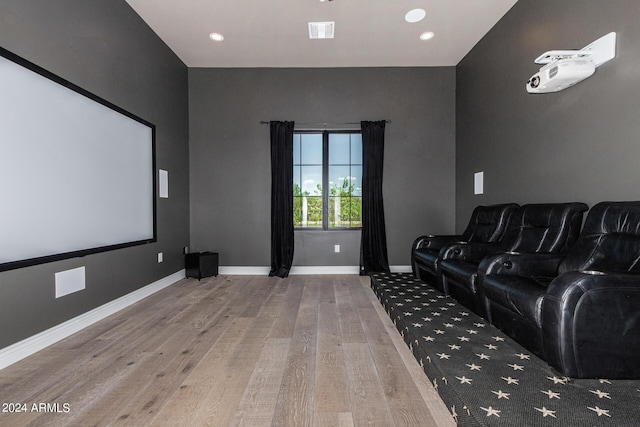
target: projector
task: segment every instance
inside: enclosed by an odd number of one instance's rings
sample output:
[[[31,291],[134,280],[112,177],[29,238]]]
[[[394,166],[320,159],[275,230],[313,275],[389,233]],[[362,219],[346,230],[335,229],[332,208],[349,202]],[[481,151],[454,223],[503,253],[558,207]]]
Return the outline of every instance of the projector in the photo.
[[[595,72],[595,66],[592,60],[586,57],[571,57],[554,60],[543,67],[527,81],[526,86],[527,92],[532,93],[544,93],[557,92],[572,86],[589,77]]]

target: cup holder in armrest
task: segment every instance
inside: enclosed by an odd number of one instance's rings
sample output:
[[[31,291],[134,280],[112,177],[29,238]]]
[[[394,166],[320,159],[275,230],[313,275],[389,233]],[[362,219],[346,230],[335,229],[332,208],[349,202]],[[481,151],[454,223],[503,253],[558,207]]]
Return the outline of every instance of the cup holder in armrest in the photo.
[[[459,241],[457,242],[452,242],[448,245],[451,247],[453,247],[452,252],[456,256],[461,254],[462,253],[462,249],[455,246],[461,246],[468,247],[468,242]]]
[[[593,270],[580,270],[579,272],[584,274],[593,275],[605,275],[606,273],[601,271]]]

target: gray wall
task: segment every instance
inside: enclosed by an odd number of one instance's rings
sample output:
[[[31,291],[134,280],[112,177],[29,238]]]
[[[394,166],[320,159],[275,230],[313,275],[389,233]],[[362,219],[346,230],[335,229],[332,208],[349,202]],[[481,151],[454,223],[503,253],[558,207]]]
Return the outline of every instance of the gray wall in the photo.
[[[636,0],[619,0],[604,2],[597,0],[520,0],[457,67],[457,134],[456,175],[457,229],[462,231],[475,205],[505,202],[532,203],[543,202],[582,201],[591,206],[601,200],[636,200],[640,198],[638,187],[640,180],[640,118],[639,112],[640,88],[640,3]],[[573,87],[555,94],[531,95],[525,91],[525,82],[541,67],[532,61],[545,51],[556,49],[579,49],[611,31],[618,32],[617,58],[597,69],[593,76]],[[473,196],[473,174],[478,171],[485,171],[485,195]]]
[[[69,0],[44,1],[30,0],[3,0],[0,4],[0,46],[155,124],[157,133],[157,166],[170,172],[170,199],[158,199],[158,242],[99,254],[0,273],[0,348],[4,347],[83,313],[178,271],[184,267],[181,249],[189,243],[188,158],[188,134],[187,68],[158,38],[124,1],[102,0],[85,1]],[[58,299],[54,298],[54,273],[79,266],[86,266],[86,281],[87,289]],[[164,263],[157,264],[157,252],[164,252]],[[42,211],[42,221],[47,221],[47,213]]]
[[[226,266],[270,266],[270,170],[269,127],[258,123],[262,120],[294,120],[299,123],[318,122],[338,123],[385,119],[393,121],[387,127],[385,145],[384,193],[389,257],[391,265],[408,265],[412,240],[422,233],[451,232],[454,226],[455,70],[450,68],[257,69],[189,69],[191,244],[192,250],[217,250],[220,254],[220,264]],[[359,265],[359,232],[325,232],[297,232],[294,266],[321,265]],[[334,254],[334,244],[342,244],[341,254]]]

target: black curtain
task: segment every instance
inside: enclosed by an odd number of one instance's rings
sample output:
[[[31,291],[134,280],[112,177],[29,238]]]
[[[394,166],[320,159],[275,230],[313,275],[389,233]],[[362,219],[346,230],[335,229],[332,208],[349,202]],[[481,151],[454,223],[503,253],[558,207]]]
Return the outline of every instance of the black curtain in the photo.
[[[386,236],[382,188],[383,176],[384,144],[385,121],[361,121],[363,153],[362,200],[362,228],[360,258],[360,275],[367,275],[374,272],[389,272],[389,266],[387,252]]]
[[[294,249],[293,196],[293,141],[294,121],[279,122],[271,120],[270,125],[271,153],[271,267],[269,276],[287,277],[292,265]]]

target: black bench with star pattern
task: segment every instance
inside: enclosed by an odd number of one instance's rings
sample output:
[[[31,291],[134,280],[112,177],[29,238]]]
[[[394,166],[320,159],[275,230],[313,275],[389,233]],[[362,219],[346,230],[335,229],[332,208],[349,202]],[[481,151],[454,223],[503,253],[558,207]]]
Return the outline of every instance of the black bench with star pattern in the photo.
[[[640,426],[640,381],[571,380],[560,375],[543,361],[520,346],[486,321],[442,293],[408,274],[396,273],[377,273],[371,275],[373,290],[393,322],[459,425],[464,426],[564,426],[573,425],[604,426]]]

